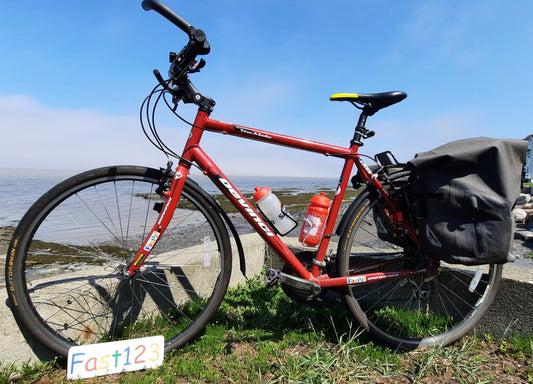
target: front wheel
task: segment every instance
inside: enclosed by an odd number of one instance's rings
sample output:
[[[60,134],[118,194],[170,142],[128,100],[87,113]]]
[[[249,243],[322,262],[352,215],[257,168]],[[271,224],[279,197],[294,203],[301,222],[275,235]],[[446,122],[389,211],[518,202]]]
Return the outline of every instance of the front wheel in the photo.
[[[475,326],[491,304],[499,287],[503,266],[494,264],[471,267],[460,265],[448,265],[441,262],[440,267],[429,272],[420,272],[410,276],[393,278],[388,280],[378,278],[370,282],[363,282],[363,276],[356,280],[361,283],[346,287],[345,300],[352,313],[371,335],[391,346],[407,348],[444,346],[460,338]],[[406,239],[398,239],[398,234],[387,229],[383,219],[387,204],[378,194],[365,190],[359,197],[341,237],[338,250],[338,271],[340,276],[363,275],[375,272],[405,271],[423,267],[427,260],[414,245],[409,246],[410,241]]]
[[[143,167],[119,166],[92,170],[73,177],[57,185],[37,201],[22,219],[13,236],[6,265],[6,279],[11,308],[19,324],[47,347],[61,356],[66,356],[73,345],[161,335],[165,337],[165,351],[181,346],[199,332],[218,308],[228,287],[231,271],[231,251],[228,233],[212,202],[195,182],[187,180],[174,216],[167,229],[137,274],[128,278],[122,272],[148,235],[156,222],[163,198],[157,190],[164,176],[161,171]]]

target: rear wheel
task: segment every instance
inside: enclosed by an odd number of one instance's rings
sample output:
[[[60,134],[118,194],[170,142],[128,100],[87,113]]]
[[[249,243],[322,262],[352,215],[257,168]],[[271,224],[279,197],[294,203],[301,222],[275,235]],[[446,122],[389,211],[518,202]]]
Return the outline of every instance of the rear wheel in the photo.
[[[165,351],[181,346],[201,330],[218,308],[225,294],[231,274],[231,249],[225,225],[210,200],[194,182],[187,181],[172,221],[144,264],[135,276],[128,278],[121,273],[148,235],[157,219],[163,197],[156,192],[163,177],[162,172],[149,168],[121,166],[88,171],[58,184],[35,203],[21,221],[13,237],[7,262],[6,278],[11,306],[18,323],[47,347],[62,356],[66,356],[70,347],[77,344],[93,343],[158,335],[165,335]]]
[[[392,346],[400,346],[405,348],[432,347],[449,344],[461,337],[475,326],[491,304],[499,287],[502,270],[502,265],[486,265],[471,267],[460,265],[446,265],[442,263],[434,272],[420,272],[411,276],[362,282],[362,277],[358,279],[361,283],[348,286],[345,293],[345,300],[352,313],[371,335]],[[384,212],[388,207],[383,198],[366,190],[360,196],[340,240],[338,252],[338,271],[340,276],[363,275],[368,273],[412,270],[423,266],[426,261],[415,246],[406,245],[410,240],[402,239],[389,228],[383,218]]]

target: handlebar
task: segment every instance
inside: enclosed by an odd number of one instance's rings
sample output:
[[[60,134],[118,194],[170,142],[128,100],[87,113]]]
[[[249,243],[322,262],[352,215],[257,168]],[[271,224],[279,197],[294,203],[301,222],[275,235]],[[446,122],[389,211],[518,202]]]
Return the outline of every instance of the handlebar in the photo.
[[[208,54],[210,50],[210,46],[206,38],[205,34],[201,29],[197,29],[167,6],[158,0],[144,0],[141,5],[145,11],[154,10],[166,18],[188,35],[190,40],[188,45],[192,55],[201,55]]]
[[[145,11],[154,10],[166,18],[183,31],[189,36],[189,41],[178,54],[173,52],[170,55],[170,61],[172,64],[169,70],[171,81],[168,85],[163,81],[161,76],[158,71],[154,71],[155,76],[163,87],[171,91],[174,97],[173,99],[175,104],[181,99],[186,103],[194,103],[198,105],[206,111],[212,111],[214,104],[213,100],[200,94],[188,78],[188,74],[197,72],[206,64],[202,58],[198,64],[195,56],[208,54],[210,51],[210,46],[203,31],[196,28],[160,1],[156,0],[142,0],[142,6]]]
[[[145,0],[142,2],[142,6],[145,11],[154,10],[166,18],[190,36],[194,33],[195,28],[188,22],[169,8],[164,4],[157,0]]]

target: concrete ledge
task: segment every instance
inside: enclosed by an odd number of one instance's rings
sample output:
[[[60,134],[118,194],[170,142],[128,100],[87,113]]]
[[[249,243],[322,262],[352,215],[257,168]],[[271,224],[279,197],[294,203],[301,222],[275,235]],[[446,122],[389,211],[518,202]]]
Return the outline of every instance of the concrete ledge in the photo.
[[[478,334],[489,334],[499,337],[511,335],[515,333],[524,336],[533,334],[533,281],[524,281],[513,279],[506,277],[504,272],[504,277],[501,282],[500,288],[494,301],[488,311],[476,327],[475,330]],[[529,278],[533,279],[533,270],[529,270]]]

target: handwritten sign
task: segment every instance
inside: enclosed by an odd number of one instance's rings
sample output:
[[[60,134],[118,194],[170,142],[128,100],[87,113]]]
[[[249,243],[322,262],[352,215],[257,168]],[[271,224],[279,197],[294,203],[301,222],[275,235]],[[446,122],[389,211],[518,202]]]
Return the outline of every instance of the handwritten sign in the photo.
[[[134,339],[105,343],[81,345],[70,348],[68,356],[67,375],[67,379],[79,379],[118,373],[126,371],[131,371],[158,367],[163,364],[164,354],[164,336],[153,336],[144,338]]]

